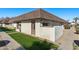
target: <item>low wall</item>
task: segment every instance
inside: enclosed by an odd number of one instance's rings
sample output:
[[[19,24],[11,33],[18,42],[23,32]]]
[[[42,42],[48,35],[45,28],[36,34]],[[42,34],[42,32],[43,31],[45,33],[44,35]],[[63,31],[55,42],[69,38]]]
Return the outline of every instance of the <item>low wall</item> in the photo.
[[[63,34],[64,27],[62,26],[54,26],[55,30],[55,40],[59,39]]]
[[[51,27],[41,27],[40,34],[39,32],[40,36],[41,37],[47,39],[51,41],[55,41],[55,31],[54,33],[55,29]]]
[[[54,42],[58,39],[63,35],[63,31],[64,27],[63,26],[59,26],[47,27],[42,27],[41,28],[40,23],[36,23],[35,30],[36,28],[35,33],[35,35],[42,38],[47,39]]]

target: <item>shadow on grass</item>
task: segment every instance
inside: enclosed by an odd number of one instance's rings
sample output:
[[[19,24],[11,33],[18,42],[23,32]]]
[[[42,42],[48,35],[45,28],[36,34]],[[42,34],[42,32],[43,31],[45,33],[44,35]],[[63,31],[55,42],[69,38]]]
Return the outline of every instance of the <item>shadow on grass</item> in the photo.
[[[6,45],[10,43],[10,41],[8,40],[1,40],[0,43],[0,47],[6,46]]]

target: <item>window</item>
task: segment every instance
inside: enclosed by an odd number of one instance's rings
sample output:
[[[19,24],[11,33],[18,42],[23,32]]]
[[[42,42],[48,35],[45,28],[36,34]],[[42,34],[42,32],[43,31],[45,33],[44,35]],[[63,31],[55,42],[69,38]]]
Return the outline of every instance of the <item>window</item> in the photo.
[[[49,26],[49,24],[47,23],[42,23],[42,26]]]
[[[9,25],[9,23],[6,23],[6,25]]]

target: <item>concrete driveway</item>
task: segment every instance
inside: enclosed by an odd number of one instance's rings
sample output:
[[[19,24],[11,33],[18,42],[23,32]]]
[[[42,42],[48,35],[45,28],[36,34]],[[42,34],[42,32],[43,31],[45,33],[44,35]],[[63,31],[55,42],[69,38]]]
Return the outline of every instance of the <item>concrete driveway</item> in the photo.
[[[75,34],[75,30],[73,26],[71,29],[65,29],[64,32],[63,36],[55,42],[57,42],[57,45],[58,43],[60,47],[58,48],[61,50],[73,50],[73,41],[75,40],[79,40],[79,34]]]
[[[0,50],[24,50],[24,48],[18,43],[13,39],[6,33],[2,31],[0,31],[0,41],[5,41],[5,43],[7,43],[2,46],[0,46]]]

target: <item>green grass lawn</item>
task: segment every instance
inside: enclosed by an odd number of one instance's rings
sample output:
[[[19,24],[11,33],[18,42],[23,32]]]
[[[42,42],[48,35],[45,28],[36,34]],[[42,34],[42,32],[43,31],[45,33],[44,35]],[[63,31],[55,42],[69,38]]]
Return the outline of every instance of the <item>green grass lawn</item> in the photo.
[[[9,30],[4,28],[2,28],[2,30],[8,33],[11,33],[9,35],[19,43],[26,49],[31,50],[48,50],[52,48],[55,49],[59,48],[58,47],[58,45],[48,42],[49,41],[39,39],[39,38],[28,35],[18,32],[15,32],[13,29],[12,32],[9,28]],[[13,33],[14,32],[16,33]]]
[[[23,47],[27,49],[30,48],[35,41],[41,41],[39,39],[28,35],[26,35],[22,33],[15,33],[11,34],[8,34],[18,42],[21,44],[22,44]]]

